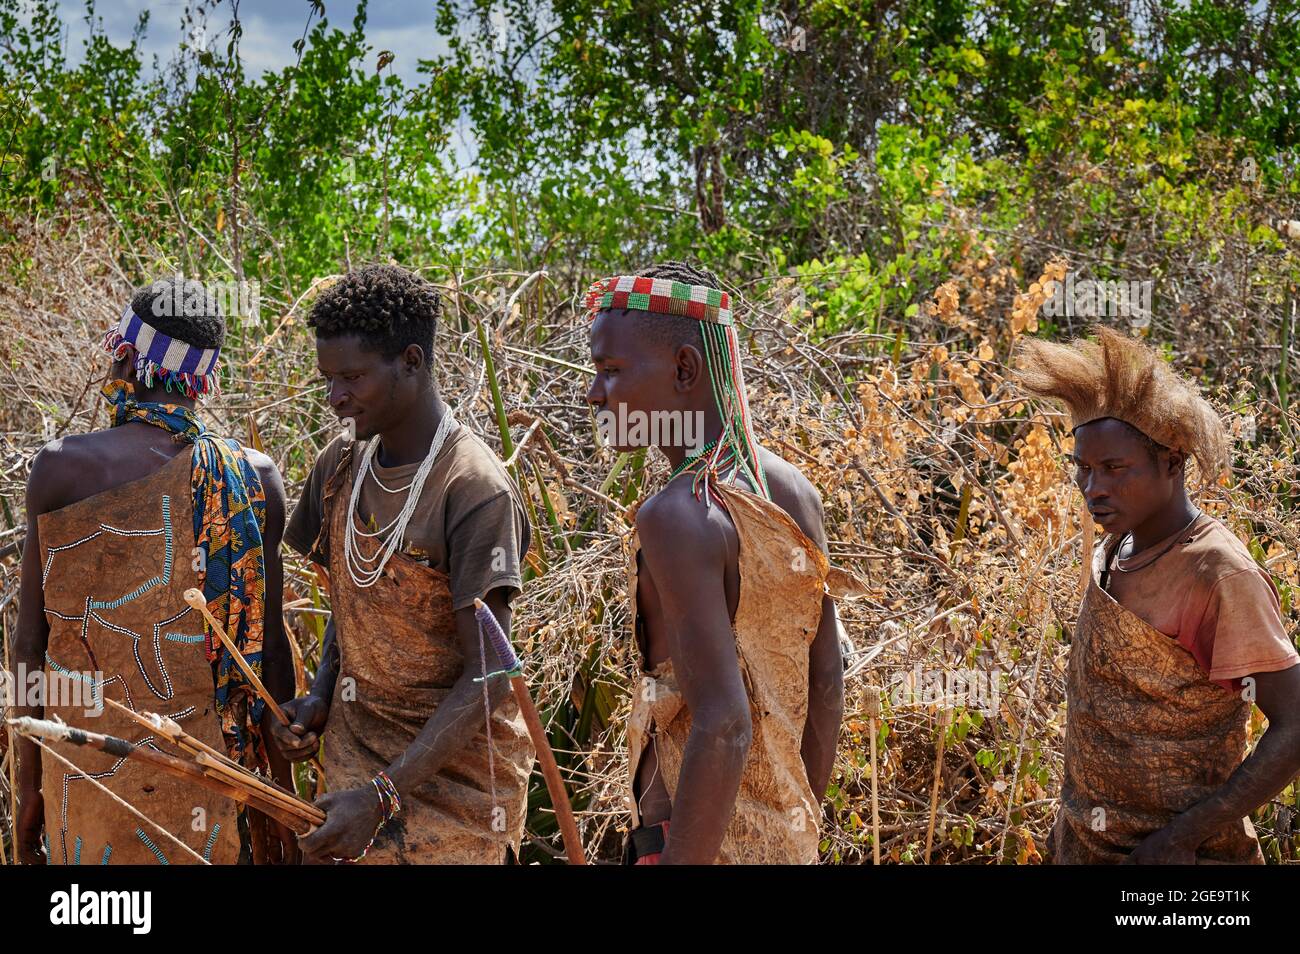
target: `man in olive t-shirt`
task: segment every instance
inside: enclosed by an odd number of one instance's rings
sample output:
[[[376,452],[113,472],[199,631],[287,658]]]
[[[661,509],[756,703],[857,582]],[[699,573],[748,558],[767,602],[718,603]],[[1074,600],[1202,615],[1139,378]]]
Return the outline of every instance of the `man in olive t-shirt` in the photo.
[[[516,489],[496,455],[456,417],[440,396],[432,373],[433,341],[440,301],[433,285],[397,266],[371,266],[350,273],[319,296],[308,318],[316,333],[316,356],[331,408],[355,437],[340,436],[318,458],[285,532],[285,542],[328,570],[332,612],[311,693],[283,706],[292,724],[273,728],[272,737],[290,760],[307,759],[320,749],[329,792],[316,801],[327,813],[325,824],[300,839],[306,861],[385,863],[501,863],[522,837],[533,748],[506,679],[487,681],[488,712],[485,717],[483,674],[502,668],[495,652],[479,631],[473,604],[481,598],[508,634],[512,600],[522,587],[520,563],[529,546],[529,532]]]
[[[451,433],[434,463],[405,532],[401,552],[449,576],[454,610],[472,607],[474,599],[498,587],[506,588],[511,599],[522,590],[520,565],[530,545],[530,528],[510,478],[496,454],[473,432],[462,426]],[[324,484],[337,468],[348,441],[342,435],[327,446],[316,461],[283,537],[288,545],[324,568],[330,566],[329,539],[322,540],[320,550],[313,550],[322,529]],[[380,483],[392,489],[410,483],[419,468],[418,462],[388,467],[372,460],[369,477],[363,484],[357,506],[357,520],[371,530],[390,523],[403,505],[402,495],[383,490]],[[354,479],[357,457],[352,460]]]

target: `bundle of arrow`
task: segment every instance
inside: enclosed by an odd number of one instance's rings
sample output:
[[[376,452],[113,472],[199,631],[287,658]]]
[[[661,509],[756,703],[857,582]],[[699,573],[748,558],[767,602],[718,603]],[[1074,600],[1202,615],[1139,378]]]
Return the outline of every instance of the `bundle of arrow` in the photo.
[[[223,754],[185,733],[174,720],[152,713],[138,713],[110,699],[104,701],[162,741],[166,740],[182,754],[174,755],[120,738],[79,729],[60,722],[25,717],[7,720],[14,731],[38,740],[60,741],[89,746],[118,757],[126,757],[146,762],[171,775],[188,780],[257,810],[299,834],[305,834],[325,821],[324,812],[270,781],[249,771]]]

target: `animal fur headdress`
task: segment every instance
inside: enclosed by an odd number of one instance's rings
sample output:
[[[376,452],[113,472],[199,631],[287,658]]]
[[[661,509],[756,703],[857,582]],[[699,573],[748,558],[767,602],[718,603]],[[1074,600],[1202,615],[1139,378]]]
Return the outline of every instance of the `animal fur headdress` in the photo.
[[[1021,338],[1017,351],[1018,380],[1029,393],[1062,402],[1070,415],[1072,428],[1103,418],[1114,418],[1129,424],[1163,447],[1178,450],[1195,458],[1201,478],[1208,484],[1227,469],[1229,444],[1225,428],[1211,405],[1200,395],[1195,385],[1176,374],[1155,352],[1141,341],[1106,327],[1095,328],[1096,341],[1078,339],[1065,346],[1033,338]]]

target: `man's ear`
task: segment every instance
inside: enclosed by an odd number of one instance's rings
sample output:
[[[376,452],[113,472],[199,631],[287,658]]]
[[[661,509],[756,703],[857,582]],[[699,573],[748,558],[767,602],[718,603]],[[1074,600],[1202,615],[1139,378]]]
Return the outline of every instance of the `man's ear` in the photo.
[[[123,357],[112,362],[109,371],[110,379],[120,379],[132,384],[136,383],[137,377],[135,367],[135,360],[138,352],[133,345],[127,344]]]
[[[402,358],[403,368],[409,373],[415,373],[424,369],[427,358],[424,354],[422,349],[419,345],[412,343],[405,348],[402,354]]]
[[[679,392],[691,391],[700,381],[702,377],[706,372],[703,356],[699,349],[689,344],[684,344],[678,347],[676,355],[676,372],[675,389]]]
[[[1179,450],[1170,450],[1168,453],[1168,475],[1172,477],[1185,475],[1186,458],[1186,454]]]

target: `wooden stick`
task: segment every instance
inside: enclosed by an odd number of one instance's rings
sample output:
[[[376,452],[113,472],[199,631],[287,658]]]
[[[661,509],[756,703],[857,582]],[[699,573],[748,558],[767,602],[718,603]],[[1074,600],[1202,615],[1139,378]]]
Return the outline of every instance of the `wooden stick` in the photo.
[[[185,733],[175,721],[155,713],[138,713],[113,699],[105,697],[104,702],[147,730],[162,735],[174,744],[192,754],[207,752],[220,758],[231,765],[241,768],[235,762],[199,740]]]
[[[111,699],[105,699],[107,703],[146,729],[161,735],[182,749],[195,756],[196,763],[205,768],[210,777],[214,774],[223,779],[258,790],[269,799],[315,825],[323,824],[325,816],[319,809],[276,785],[273,780],[265,780],[201,741],[187,734],[172,720],[154,713],[138,713]]]
[[[207,779],[230,785],[238,794],[236,800],[279,821],[300,834],[305,834],[324,823],[324,814],[319,811],[308,813],[303,810],[300,803],[266,795],[260,791],[249,791],[246,780],[230,776],[227,769],[214,768],[208,763],[199,770]]]
[[[173,720],[156,713],[138,713],[112,699],[105,698],[105,702],[147,730],[161,734],[174,744],[193,755],[205,753],[251,778],[260,778],[222,752],[215,749],[200,740],[189,735]],[[310,804],[299,798],[295,792],[291,792],[278,785],[273,778],[268,782],[278,791],[305,804]],[[309,763],[323,776],[323,769],[314,757]]]
[[[20,732],[31,737],[41,736],[80,745],[87,745],[112,755],[134,758],[152,765],[165,773],[188,780],[217,793],[248,804],[300,834],[306,834],[312,826],[309,822],[272,803],[258,792],[245,792],[229,782],[207,776],[199,766],[176,757],[141,746],[137,746],[126,740],[49,721],[26,718],[8,720]]]
[[[306,834],[312,828],[312,822],[278,803],[273,802],[256,791],[251,791],[230,779],[210,775],[197,765],[178,758],[142,748],[137,750],[148,753],[143,759],[172,774],[188,779],[201,786],[230,798],[237,803],[242,803],[274,819],[299,834]]]
[[[938,740],[936,749],[935,774],[932,791],[929,820],[924,857],[924,862],[929,865],[937,814],[939,792],[942,780],[942,762],[946,738],[946,728],[948,713],[947,708],[941,708],[938,729]]]
[[[184,599],[192,607],[200,611],[213,631],[259,695],[281,724],[286,727],[290,725],[290,720],[267,690],[240,652],[227,636],[224,629],[211,614],[201,591],[196,588],[189,588],[184,593]]]
[[[522,673],[510,677],[513,695],[523,715],[536,752],[559,824],[569,864],[586,865],[585,855],[568,796],[548,739]],[[479,599],[475,599],[476,614],[481,624],[487,628],[502,663],[508,666],[517,660],[505,636],[490,609]]]
[[[323,824],[325,820],[325,813],[317,807],[270,784],[255,775],[245,772],[232,776],[233,770],[227,764],[201,751],[194,759],[197,764],[210,771],[219,773],[226,777],[238,778],[243,784],[254,789],[267,800],[272,801],[297,814],[305,820],[317,825]]]
[[[873,864],[878,866],[881,862],[880,849],[880,827],[878,793],[877,737],[878,733],[878,719],[873,716],[870,721],[871,740],[870,747],[872,778],[871,798],[873,845]]]
[[[585,857],[570,803],[553,753],[524,678],[520,675],[511,677],[511,687],[516,701],[523,715],[534,744],[547,786],[559,822],[569,864],[586,865]]]
[[[878,866],[881,862],[880,851],[880,832],[878,784],[877,742],[879,723],[878,718],[880,701],[878,693],[872,687],[870,699],[870,723],[871,791],[872,828],[873,840],[873,864]]]

